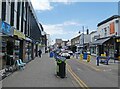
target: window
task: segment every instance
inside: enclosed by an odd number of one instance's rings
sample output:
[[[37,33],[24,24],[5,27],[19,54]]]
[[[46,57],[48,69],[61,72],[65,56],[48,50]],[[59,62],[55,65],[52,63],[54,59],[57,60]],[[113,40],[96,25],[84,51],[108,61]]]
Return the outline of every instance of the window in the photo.
[[[23,32],[23,23],[24,19],[23,21],[24,11],[24,2],[22,2],[22,7],[21,5],[22,10],[21,17],[21,32]]]
[[[2,2],[2,14],[1,18],[2,16],[2,21],[5,21],[6,17],[6,2]]]
[[[105,31],[104,36],[107,36],[107,29],[105,27],[104,30]]]
[[[17,22],[16,20],[17,18],[17,13],[18,12],[14,11],[14,25],[15,29],[17,25],[16,26]]]
[[[10,22],[11,26],[14,26],[14,2],[11,2],[11,15]]]
[[[17,27],[17,30],[19,30],[19,23],[20,17],[19,19],[20,15],[20,6],[21,2],[17,2],[17,25],[16,23]]]

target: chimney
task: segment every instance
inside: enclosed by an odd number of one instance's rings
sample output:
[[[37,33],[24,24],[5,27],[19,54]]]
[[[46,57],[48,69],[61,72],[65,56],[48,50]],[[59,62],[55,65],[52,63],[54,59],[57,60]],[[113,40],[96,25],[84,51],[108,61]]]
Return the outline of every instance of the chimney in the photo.
[[[89,33],[89,29],[87,29],[87,36]]]

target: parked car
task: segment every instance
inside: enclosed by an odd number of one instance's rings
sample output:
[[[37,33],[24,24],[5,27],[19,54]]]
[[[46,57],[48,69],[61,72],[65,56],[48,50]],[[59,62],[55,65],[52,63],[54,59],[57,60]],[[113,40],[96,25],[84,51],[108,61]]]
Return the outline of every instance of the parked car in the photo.
[[[69,55],[68,51],[65,51],[61,53],[61,56],[67,58],[65,59],[70,59],[70,53]]]
[[[69,54],[72,55],[73,55],[73,52],[72,51],[68,51]]]

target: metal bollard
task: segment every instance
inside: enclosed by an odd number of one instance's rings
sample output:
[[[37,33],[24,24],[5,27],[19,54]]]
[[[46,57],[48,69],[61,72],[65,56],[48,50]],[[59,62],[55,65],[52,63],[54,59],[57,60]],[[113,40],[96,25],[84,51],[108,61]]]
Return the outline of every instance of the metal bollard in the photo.
[[[110,57],[108,57],[107,60],[106,64],[107,66],[110,59]]]
[[[91,62],[90,61],[91,56],[89,54],[87,57],[87,62]]]
[[[96,58],[97,62],[97,66],[99,66],[99,56]]]
[[[80,60],[83,60],[83,54],[80,54]]]

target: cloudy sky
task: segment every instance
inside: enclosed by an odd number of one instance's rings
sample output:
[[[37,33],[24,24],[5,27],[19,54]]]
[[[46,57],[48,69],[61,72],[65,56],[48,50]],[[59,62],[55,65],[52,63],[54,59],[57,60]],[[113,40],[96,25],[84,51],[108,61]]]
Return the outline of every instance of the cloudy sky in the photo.
[[[47,34],[50,34],[52,40],[56,40],[54,39],[59,38],[66,40],[69,40],[74,37],[77,36],[79,31],[82,33],[82,26],[84,26],[86,31],[87,27],[90,31],[94,30],[97,30],[97,24],[102,21],[111,16],[114,15],[118,14],[118,0],[114,0],[116,2],[112,2],[113,0],[105,0],[103,0],[107,2],[95,2],[94,1],[96,0],[84,0],[84,2],[77,0],[31,0],[37,16],[40,23],[43,25],[45,32],[47,32]],[[90,1],[92,2],[87,2]],[[108,2],[106,1],[110,1]]]

